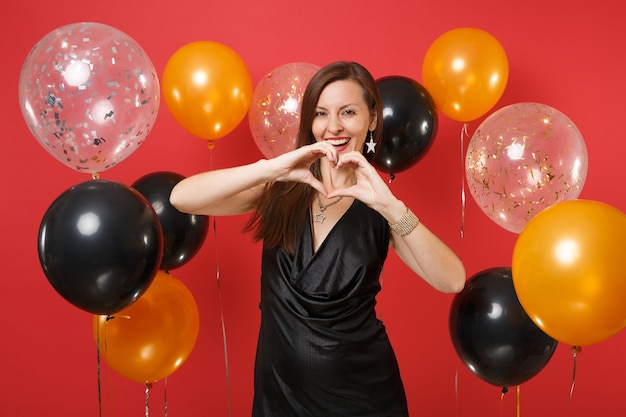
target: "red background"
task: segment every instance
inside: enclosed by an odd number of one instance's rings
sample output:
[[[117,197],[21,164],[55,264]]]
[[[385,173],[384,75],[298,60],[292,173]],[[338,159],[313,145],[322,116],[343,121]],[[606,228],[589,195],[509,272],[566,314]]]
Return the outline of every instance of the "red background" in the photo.
[[[93,21],[111,25],[130,35],[146,50],[160,75],[169,57],[184,44],[198,40],[213,40],[233,48],[247,63],[254,85],[271,69],[287,63],[301,61],[321,65],[340,59],[356,60],[368,67],[376,78],[399,74],[421,81],[421,62],[430,44],[447,30],[467,26],[487,30],[499,40],[508,55],[510,70],[507,88],[494,110],[508,104],[529,101],[552,105],[573,120],[584,136],[589,158],[587,179],[580,197],[604,202],[626,210],[626,196],[623,192],[625,142],[622,138],[625,94],[623,43],[626,37],[621,1],[586,2],[529,0],[521,2],[474,0],[347,2],[331,0],[303,1],[271,0],[254,2],[183,0],[163,2],[145,0],[93,2],[66,0],[48,2],[4,1],[2,8],[0,77],[3,95],[0,118],[3,133],[0,161],[2,187],[0,255],[2,262],[0,301],[0,416],[98,416],[100,406],[105,416],[138,416],[145,412],[144,386],[121,378],[102,364],[101,405],[98,396],[97,352],[91,330],[92,316],[64,301],[47,282],[37,258],[37,232],[44,212],[61,191],[90,178],[59,163],[42,148],[28,130],[20,113],[17,90],[20,68],[29,50],[47,33],[70,22]],[[514,388],[501,399],[500,390],[468,372],[453,350],[447,327],[451,296],[434,292],[391,255],[384,274],[384,288],[379,305],[398,355],[413,415],[478,417],[516,415],[518,402],[522,415],[537,417],[552,416],[624,415],[623,386],[625,336],[621,333],[607,341],[584,348],[578,357],[574,393],[570,396],[574,362],[568,346],[560,345],[551,361],[537,376],[521,386],[518,399]],[[218,218],[199,254],[188,264],[171,272],[191,289],[199,306],[201,323],[198,341],[187,362],[164,382],[156,383],[149,395],[150,416],[162,416],[167,402],[169,416],[246,416],[250,414],[253,362],[258,323],[259,246],[240,233],[246,217]],[[469,277],[489,267],[509,266],[516,237],[486,218],[468,194],[465,210],[465,236],[461,239],[462,185],[461,124],[440,114],[439,130],[432,149],[416,166],[398,175],[392,187],[431,229],[444,239],[464,260]],[[203,170],[251,162],[262,157],[250,134],[247,120],[209,151],[205,141],[191,136],[176,124],[163,102],[151,135],[134,154],[100,177],[129,184],[147,173],[166,170],[188,175]],[[469,123],[470,137],[482,120]],[[222,318],[225,326],[227,358],[222,330]]]

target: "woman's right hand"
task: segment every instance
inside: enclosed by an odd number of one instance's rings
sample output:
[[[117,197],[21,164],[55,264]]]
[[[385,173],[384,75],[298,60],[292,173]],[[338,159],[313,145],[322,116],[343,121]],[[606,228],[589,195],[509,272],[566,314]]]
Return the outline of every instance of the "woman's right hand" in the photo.
[[[333,167],[337,164],[337,153],[333,146],[325,142],[317,142],[310,145],[306,145],[268,160],[268,163],[272,164],[276,174],[275,181],[284,182],[300,182],[308,184],[326,196],[327,191],[323,184],[311,173],[310,167],[316,160],[326,157]]]
[[[278,181],[283,182],[300,182],[308,184],[326,195],[326,190],[323,184],[313,176],[309,169],[312,163],[321,158],[327,157],[332,165],[337,165],[337,152],[329,143],[320,142],[305,146],[270,159],[259,160],[255,163],[224,169],[203,172],[184,179],[175,186],[170,196],[170,203],[179,210],[186,213],[210,215],[227,215],[244,213],[253,210],[259,195],[266,183]]]

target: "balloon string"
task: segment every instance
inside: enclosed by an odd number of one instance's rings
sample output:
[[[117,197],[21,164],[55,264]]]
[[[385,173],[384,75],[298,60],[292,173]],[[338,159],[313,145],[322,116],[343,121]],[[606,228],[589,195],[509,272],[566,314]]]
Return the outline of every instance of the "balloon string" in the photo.
[[[465,191],[465,180],[464,176],[465,168],[465,160],[464,153],[465,149],[464,140],[465,136],[468,135],[468,130],[467,132],[468,124],[464,122],[461,129],[460,138],[460,148],[461,170],[461,217],[460,238],[462,242],[464,235],[465,207],[466,200]]]
[[[168,412],[167,393],[167,382],[168,378],[166,376],[164,379],[164,417],[168,417]]]
[[[146,383],[145,386],[145,417],[149,417],[149,393],[152,386],[152,384],[150,383]]]
[[[520,396],[521,386],[519,385],[517,385],[517,417],[521,417],[521,405]]]
[[[223,302],[221,288],[220,274],[219,257],[219,249],[217,233],[217,221],[215,216],[213,216],[213,227],[215,246],[216,274],[216,279],[218,290],[218,296],[220,311],[220,318],[223,342],[223,347],[225,363],[225,376],[227,395],[227,402],[228,416],[230,417],[232,413],[231,400],[231,390],[229,366],[227,342]],[[210,168],[213,169],[213,152],[210,152]],[[208,149],[213,149],[214,145],[212,141],[208,141]]]
[[[456,416],[458,417],[459,413],[459,402],[458,393],[459,393],[458,389],[459,375],[459,370],[458,365],[455,372],[454,385],[455,398],[456,406]]]
[[[503,387],[501,391],[500,400],[500,417],[502,417],[503,413],[503,402],[505,394],[508,392],[508,388],[507,387]]]
[[[106,315],[104,323],[104,340],[101,347],[101,351],[107,351],[107,325],[108,321],[116,317],[122,317],[130,319],[130,316],[118,316]],[[109,373],[109,379],[108,377],[109,387],[109,391],[111,394],[111,415],[114,416],[115,414],[115,399],[113,393],[113,383],[111,377],[111,373]],[[98,327],[100,324],[98,320]],[[98,334],[99,336],[99,331]]]
[[[225,372],[227,395],[228,416],[231,416],[231,401],[229,367],[228,353],[226,331],[224,316],[224,312],[221,288],[218,247],[217,240],[217,222],[215,216],[213,216],[214,235],[215,245],[216,271],[216,278],[217,282],[220,311],[221,328],[222,332],[225,363]]]
[[[102,417],[102,408],[101,385],[101,366],[100,343],[100,320],[97,320],[96,331],[97,358],[97,386],[98,396],[99,416]]]
[[[573,346],[572,345],[571,350],[573,357],[573,372],[571,385],[570,390],[570,400],[572,399],[575,383],[576,371],[577,357],[580,352],[581,352],[582,348],[579,346]]]

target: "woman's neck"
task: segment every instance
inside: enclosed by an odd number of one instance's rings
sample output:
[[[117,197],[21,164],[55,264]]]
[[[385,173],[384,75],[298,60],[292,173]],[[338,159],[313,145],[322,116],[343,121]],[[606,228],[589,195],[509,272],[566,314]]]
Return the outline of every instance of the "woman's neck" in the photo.
[[[341,188],[345,188],[355,184],[356,183],[354,170],[350,167],[345,166],[339,169],[332,168],[327,164],[322,164],[321,169],[322,181],[328,192]]]

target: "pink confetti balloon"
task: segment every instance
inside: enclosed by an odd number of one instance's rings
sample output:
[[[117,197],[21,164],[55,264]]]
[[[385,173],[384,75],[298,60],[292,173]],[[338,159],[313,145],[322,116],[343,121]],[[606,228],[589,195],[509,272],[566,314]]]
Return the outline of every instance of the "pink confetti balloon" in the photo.
[[[98,23],[83,22],[66,25],[49,33],[34,46],[24,62],[19,79],[19,99],[23,116],[33,135],[46,150],[62,163],[75,170],[94,174],[110,168],[123,160],[136,150],[149,133],[157,115],[160,98],[159,80],[155,68],[145,51],[130,37],[117,29]]]
[[[519,103],[504,107],[487,117],[480,125],[470,140],[465,162],[466,179],[472,196],[484,213],[499,226],[514,233],[520,233],[530,219],[545,208],[560,201],[576,199],[582,190],[586,178],[588,161],[586,147],[580,132],[569,118],[551,106],[535,103]]]
[[[299,125],[302,96],[310,79],[321,68],[313,64],[297,62],[283,65],[267,73],[260,81],[254,90],[248,119],[253,138],[260,151],[268,158],[274,157],[294,149]]]

